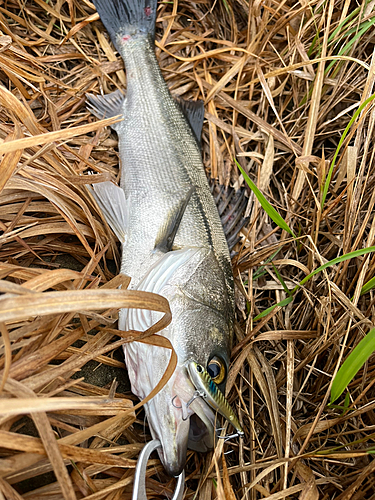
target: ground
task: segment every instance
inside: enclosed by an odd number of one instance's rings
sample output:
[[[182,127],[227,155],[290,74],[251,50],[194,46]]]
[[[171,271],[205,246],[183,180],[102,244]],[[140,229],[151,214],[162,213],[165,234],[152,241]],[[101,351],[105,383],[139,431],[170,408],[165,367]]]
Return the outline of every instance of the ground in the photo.
[[[316,1],[176,0],[159,3],[156,34],[156,53],[172,95],[205,101],[202,153],[208,177],[218,184],[247,190],[246,222],[233,256],[237,308],[232,362],[227,386],[228,398],[245,429],[245,439],[227,442],[223,456],[221,442],[213,454],[188,453],[186,498],[345,500],[374,499],[375,358],[371,342],[357,369],[344,365],[343,390],[330,406],[336,373],[360,341],[371,338],[374,322],[374,203],[374,46],[375,2]],[[118,275],[119,245],[87,188],[88,183],[118,178],[117,136],[105,122],[99,122],[85,109],[85,93],[107,93],[126,86],[124,67],[90,1],[9,0],[0,4],[0,230],[0,290],[3,294],[0,304],[0,499],[130,499],[135,464],[140,448],[151,438],[136,399],[129,391],[120,346],[137,335],[117,331],[118,308],[140,305],[163,308],[165,323],[170,320],[167,301],[128,294],[126,277]],[[175,487],[156,458],[149,462],[148,491],[158,499]]]

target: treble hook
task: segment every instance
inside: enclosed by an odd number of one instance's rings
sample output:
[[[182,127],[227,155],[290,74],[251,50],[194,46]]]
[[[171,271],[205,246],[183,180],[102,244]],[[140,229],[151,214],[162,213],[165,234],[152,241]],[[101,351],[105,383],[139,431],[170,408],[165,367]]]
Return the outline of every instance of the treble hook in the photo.
[[[186,408],[188,408],[194,400],[198,399],[200,397],[204,399],[208,397],[207,396],[205,392],[198,390],[196,390],[193,394],[192,398],[186,403]]]
[[[238,433],[234,433],[229,435],[223,436],[217,436],[218,439],[224,439],[224,443],[226,443],[228,441],[237,437],[240,437],[240,434]]]
[[[228,441],[237,437],[243,437],[243,435],[242,435],[237,432],[229,435],[221,436],[218,434],[225,428],[217,428],[216,431],[216,435],[217,439],[223,439],[225,444]]]
[[[179,396],[175,395],[172,399],[172,406],[173,406],[178,409],[182,409],[182,420],[184,421],[188,420],[189,416],[188,412],[187,411],[187,405],[185,405],[179,406],[174,403],[175,399]]]
[[[194,400],[200,397],[205,398],[207,397],[205,393],[201,391],[196,390],[193,394],[192,398],[185,405],[181,406],[177,406],[174,402],[177,397],[177,394],[173,397],[171,402],[174,407],[178,409],[182,409],[183,415],[181,420],[186,421],[189,417],[187,410]]]
[[[172,401],[171,401],[173,406],[178,409],[182,409],[182,406],[178,406],[174,404],[174,400],[178,397],[177,396],[176,394],[172,399]]]

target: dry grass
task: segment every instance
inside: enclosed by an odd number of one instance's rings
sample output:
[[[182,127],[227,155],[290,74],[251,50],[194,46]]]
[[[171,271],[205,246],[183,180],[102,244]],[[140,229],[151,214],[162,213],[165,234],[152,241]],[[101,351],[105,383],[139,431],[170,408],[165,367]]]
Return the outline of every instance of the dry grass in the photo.
[[[285,2],[237,0],[176,1],[160,3],[157,25],[157,55],[173,95],[206,100],[206,120],[203,133],[203,158],[209,174],[221,183],[237,187],[244,183],[233,161],[234,156],[299,237],[296,241],[273,225],[251,194],[247,209],[250,219],[234,259],[237,299],[236,341],[228,386],[229,397],[246,429],[245,440],[228,444],[234,453],[223,457],[221,442],[213,455],[188,454],[186,498],[290,499],[375,499],[375,463],[371,458],[375,437],[374,355],[349,385],[348,409],[327,408],[330,384],[343,359],[374,325],[374,292],[360,296],[362,285],[374,276],[375,258],[372,253],[331,267],[305,284],[287,307],[274,309],[268,316],[254,323],[255,315],[286,297],[280,278],[290,290],[312,270],[334,257],[374,244],[374,109],[370,104],[353,125],[339,153],[325,200],[323,189],[337,145],[355,110],[374,92],[374,1]],[[4,293],[0,306],[0,499],[129,499],[137,454],[149,436],[130,392],[120,393],[116,383],[86,382],[91,360],[125,377],[123,361],[112,354],[123,343],[141,335],[116,331],[117,311],[122,307],[148,307],[166,312],[161,324],[141,336],[149,337],[170,320],[167,302],[153,295],[127,292],[128,279],[114,274],[120,258],[117,243],[85,185],[91,170],[90,182],[97,182],[118,176],[117,136],[85,111],[85,92],[109,92],[126,83],[122,61],[114,51],[90,1],[9,0],[0,4],[0,227],[0,291]],[[148,488],[157,499],[174,487],[156,459],[150,462]],[[145,342],[161,342],[159,337],[150,337]]]

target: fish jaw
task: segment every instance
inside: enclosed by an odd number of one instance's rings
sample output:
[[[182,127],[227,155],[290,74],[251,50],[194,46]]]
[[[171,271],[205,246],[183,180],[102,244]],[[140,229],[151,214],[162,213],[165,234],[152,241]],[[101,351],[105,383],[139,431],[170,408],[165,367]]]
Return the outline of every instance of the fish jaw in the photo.
[[[198,451],[205,452],[213,448],[214,442],[214,428],[215,416],[210,407],[201,398],[195,399],[187,408],[187,404],[193,397],[196,389],[191,382],[185,365],[178,365],[169,381],[155,397],[144,406],[152,437],[160,440],[161,445],[158,449],[160,459],[167,473],[175,477],[181,473],[184,467],[188,448]],[[125,358],[133,391],[140,399],[144,399],[157,384],[164,372],[170,358],[170,350],[163,348],[134,342],[124,346]]]

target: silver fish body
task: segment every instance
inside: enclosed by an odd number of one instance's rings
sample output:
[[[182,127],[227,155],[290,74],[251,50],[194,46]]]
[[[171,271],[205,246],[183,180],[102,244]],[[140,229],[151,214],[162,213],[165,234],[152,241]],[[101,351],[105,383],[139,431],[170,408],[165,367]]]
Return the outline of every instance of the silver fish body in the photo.
[[[187,446],[202,452],[213,447],[215,415],[207,403],[197,399],[184,411],[195,390],[186,368],[186,361],[192,358],[206,368],[212,358],[219,359],[227,374],[234,313],[233,279],[229,252],[217,210],[208,187],[197,140],[180,106],[172,97],[162,76],[154,51],[153,32],[157,5],[157,1],[131,0],[94,0],[97,9],[125,63],[127,79],[126,100],[116,95],[114,107],[109,101],[91,99],[91,110],[98,116],[119,111],[124,119],[114,127],[118,135],[121,166],[121,188],[107,183],[92,186],[109,222],[122,242],[122,260],[121,271],[131,277],[130,288],[156,292],[168,298],[172,313],[172,324],[161,333],[170,340],[178,356],[178,365],[170,381],[145,407],[152,435],[161,441],[160,457],[167,471],[175,477],[184,468]],[[125,357],[133,392],[142,399],[148,395],[164,374],[170,357],[168,349],[135,342],[124,346]],[[161,313],[137,310],[121,310],[118,328],[143,330],[158,320]],[[178,220],[177,231],[173,238],[173,245],[168,251],[164,244],[175,220]],[[179,402],[173,406],[172,400]]]

